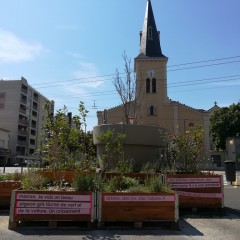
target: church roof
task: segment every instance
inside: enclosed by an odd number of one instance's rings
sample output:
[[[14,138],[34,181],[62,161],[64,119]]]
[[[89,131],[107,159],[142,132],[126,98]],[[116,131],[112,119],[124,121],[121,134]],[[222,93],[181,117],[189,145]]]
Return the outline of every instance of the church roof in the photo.
[[[151,1],[149,0],[147,2],[146,10],[142,32],[140,34],[140,49],[139,54],[136,58],[156,57],[165,57],[162,53],[160,43],[160,36],[159,38],[160,33],[157,30],[157,29],[152,8]]]

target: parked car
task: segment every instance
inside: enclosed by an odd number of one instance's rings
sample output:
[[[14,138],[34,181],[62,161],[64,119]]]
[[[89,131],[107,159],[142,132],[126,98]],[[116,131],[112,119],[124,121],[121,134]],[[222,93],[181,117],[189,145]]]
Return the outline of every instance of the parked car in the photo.
[[[18,163],[14,164],[14,166],[26,167],[30,167],[34,165],[34,164],[33,160],[26,159],[22,161],[21,161]]]

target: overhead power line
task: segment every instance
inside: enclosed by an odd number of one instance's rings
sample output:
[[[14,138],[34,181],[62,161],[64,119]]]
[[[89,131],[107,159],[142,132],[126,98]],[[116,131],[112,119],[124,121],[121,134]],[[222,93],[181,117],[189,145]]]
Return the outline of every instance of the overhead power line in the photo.
[[[80,78],[71,79],[67,80],[51,81],[31,85],[34,86],[40,86],[39,88],[47,88],[61,86],[70,85],[74,84],[69,84],[69,82],[74,82],[79,81],[75,84],[85,84],[97,82],[113,80],[113,78],[112,77],[116,75],[115,73],[110,73],[112,74],[108,74],[96,76],[92,76]],[[166,71],[168,72],[179,71],[198,68],[209,67],[221,65],[236,63],[240,63],[240,59],[235,61],[224,62],[208,64],[197,66],[183,67],[185,68],[170,69]],[[229,59],[240,58],[240,56],[234,56],[230,57],[220,58],[201,61],[177,64],[168,66],[168,68],[197,64],[203,63],[220,61]],[[90,81],[79,82],[81,80],[88,80],[93,79],[94,80]],[[106,80],[105,77],[110,77],[112,78],[108,78]],[[122,75],[126,73],[118,73]],[[59,83],[57,84],[51,85],[54,83]],[[97,79],[99,78],[103,78],[105,79]],[[60,83],[66,83],[64,84],[58,84]],[[44,85],[43,87],[40,85]]]

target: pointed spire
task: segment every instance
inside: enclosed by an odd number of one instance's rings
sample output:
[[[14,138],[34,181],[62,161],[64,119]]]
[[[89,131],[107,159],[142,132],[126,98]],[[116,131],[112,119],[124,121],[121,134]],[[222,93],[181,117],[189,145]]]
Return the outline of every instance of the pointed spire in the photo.
[[[151,2],[150,0],[147,0],[147,3],[145,17],[142,31],[140,34],[140,53],[138,57],[145,57],[143,56],[152,57],[165,57],[162,53],[161,49],[159,36],[160,34],[157,30],[156,26],[153,12]]]

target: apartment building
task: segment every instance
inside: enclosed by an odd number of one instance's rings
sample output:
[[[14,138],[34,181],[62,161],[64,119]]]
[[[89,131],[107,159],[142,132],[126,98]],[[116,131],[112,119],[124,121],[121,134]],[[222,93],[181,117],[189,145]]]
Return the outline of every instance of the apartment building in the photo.
[[[40,137],[46,118],[46,111],[44,107],[48,99],[46,98],[36,90],[29,85],[26,79],[22,77],[21,80],[0,80],[0,128],[4,129],[9,131],[9,149],[11,152],[11,156],[10,163],[13,164],[17,162],[23,161],[25,159],[36,159],[35,153],[40,143]],[[50,109],[53,115],[54,109],[54,102],[51,100]]]

